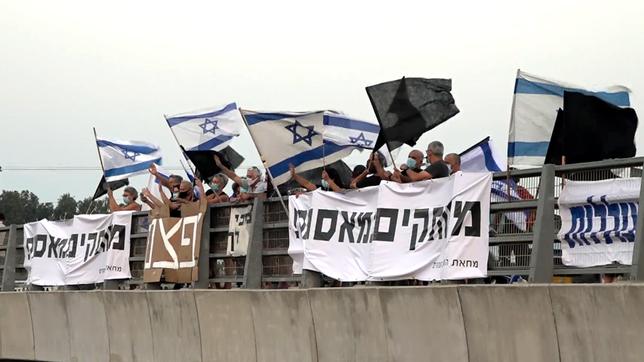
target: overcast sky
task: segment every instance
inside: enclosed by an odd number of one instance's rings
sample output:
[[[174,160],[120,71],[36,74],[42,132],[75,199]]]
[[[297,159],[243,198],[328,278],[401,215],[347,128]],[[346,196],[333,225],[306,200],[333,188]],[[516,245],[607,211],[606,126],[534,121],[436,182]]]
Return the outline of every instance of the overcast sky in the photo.
[[[453,92],[460,114],[420,138],[421,150],[434,138],[443,141],[448,152],[459,152],[489,135],[505,155],[514,80],[517,68],[545,77],[591,87],[620,84],[630,87],[634,109],[641,110],[644,88],[644,4],[640,1],[469,1],[317,1],[233,1],[229,2],[145,1],[0,1],[0,167],[0,191],[29,189],[48,202],[67,192],[78,198],[92,194],[100,177],[99,164],[91,127],[107,138],[145,140],[161,145],[166,166],[178,166],[178,149],[162,115],[178,113],[235,101],[246,109],[299,111],[333,109],[376,122],[364,87],[404,76],[453,78]],[[246,165],[258,163],[258,156],[246,133],[232,145],[246,157]],[[17,171],[13,168],[90,167],[89,171]],[[348,163],[363,162],[364,155],[352,155]],[[644,133],[637,131],[637,144],[642,146]],[[146,176],[136,178],[136,187],[145,184]]]

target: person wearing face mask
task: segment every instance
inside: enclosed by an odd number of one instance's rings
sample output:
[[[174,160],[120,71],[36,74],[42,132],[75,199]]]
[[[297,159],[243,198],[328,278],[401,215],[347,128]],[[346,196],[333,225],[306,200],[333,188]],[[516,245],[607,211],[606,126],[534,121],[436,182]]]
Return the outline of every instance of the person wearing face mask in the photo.
[[[331,191],[340,192],[344,190],[341,178],[339,173],[334,169],[330,168],[326,168],[322,170],[321,177],[321,188],[326,191]],[[291,174],[291,178],[295,181],[307,191],[315,191],[318,187],[314,184],[300,175],[295,172],[295,167],[291,164],[289,164],[289,169]]]
[[[445,156],[444,160],[445,162],[448,166],[450,170],[450,174],[453,174],[459,171],[461,171],[460,164],[461,166],[461,159],[459,155],[454,153],[450,153]]]
[[[122,204],[117,203],[113,194],[112,190],[108,188],[108,202],[111,212],[120,211],[140,211],[142,206],[135,201],[138,197],[138,193],[135,188],[129,186],[124,189],[122,197]]]
[[[433,141],[428,145],[427,154],[427,158],[429,162],[429,166],[425,170],[418,172],[408,169],[407,175],[412,182],[447,177],[449,176],[449,169],[447,165],[443,160],[443,154],[444,148],[442,143],[438,141]]]
[[[403,183],[407,183],[412,181],[407,174],[409,170],[416,172],[421,172],[422,170],[423,155],[422,151],[418,150],[412,150],[408,155],[406,163],[400,166],[400,171],[396,170],[391,176],[388,180]]]
[[[386,180],[390,178],[390,173],[383,168],[386,164],[385,156],[380,152],[373,152],[370,156],[365,170],[358,176],[352,180],[350,188],[360,188],[379,185],[382,179]]]
[[[254,166],[248,169],[245,178],[240,177],[222,163],[218,156],[214,155],[214,159],[217,166],[223,174],[240,186],[240,200],[251,200],[255,198],[265,199],[267,187],[266,181],[262,180],[262,174],[258,167]]]
[[[209,204],[213,204],[225,202],[229,202],[229,197],[223,190],[228,182],[228,177],[220,172],[219,174],[213,176],[209,183],[210,189],[206,194],[207,198]]]

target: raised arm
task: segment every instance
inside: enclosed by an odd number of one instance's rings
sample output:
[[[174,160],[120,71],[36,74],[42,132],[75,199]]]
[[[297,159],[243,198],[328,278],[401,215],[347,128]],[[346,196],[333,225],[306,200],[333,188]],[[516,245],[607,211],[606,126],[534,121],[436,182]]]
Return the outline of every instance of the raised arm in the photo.
[[[372,159],[371,161],[376,171],[376,175],[382,179],[383,180],[389,180],[391,175],[391,174],[384,169],[380,161],[379,157],[374,153],[373,155],[372,153]]]
[[[313,191],[317,189],[317,187],[312,183],[303,177],[299,175],[295,172],[295,167],[291,164],[289,164],[289,168],[292,180],[293,179],[294,180],[301,186],[309,191]]]
[[[408,168],[407,172],[407,176],[410,180],[412,182],[427,180],[432,178],[431,174],[430,174],[426,171],[424,171],[416,172]]]
[[[339,186],[331,179],[325,169],[322,172],[322,178],[329,184],[329,188],[333,191],[336,192],[340,192],[344,190],[344,189]]]
[[[228,178],[232,180],[239,185],[243,184],[242,183],[242,179],[234,172],[223,165],[223,164],[217,155],[214,155],[213,157],[216,164],[218,168],[220,168],[221,172],[225,174]]]
[[[155,164],[153,164],[149,167],[148,171],[154,176],[155,176],[158,181],[160,185],[162,185],[167,188],[169,188],[169,179],[159,173],[157,169]]]
[[[108,193],[108,205],[111,212],[120,211],[120,208],[113,195],[113,191],[109,187],[108,185],[107,195]]]

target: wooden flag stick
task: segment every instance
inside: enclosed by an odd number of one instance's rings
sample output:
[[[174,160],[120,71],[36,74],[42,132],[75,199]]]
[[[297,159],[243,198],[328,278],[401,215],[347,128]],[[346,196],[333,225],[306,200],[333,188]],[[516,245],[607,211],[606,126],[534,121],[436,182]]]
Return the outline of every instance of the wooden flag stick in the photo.
[[[100,148],[98,144],[97,133],[95,127],[93,127],[94,136],[95,138],[95,142],[99,159],[103,175],[104,179],[105,177],[105,171],[103,161],[100,152]],[[109,189],[109,184],[106,179],[106,183],[108,186]]]

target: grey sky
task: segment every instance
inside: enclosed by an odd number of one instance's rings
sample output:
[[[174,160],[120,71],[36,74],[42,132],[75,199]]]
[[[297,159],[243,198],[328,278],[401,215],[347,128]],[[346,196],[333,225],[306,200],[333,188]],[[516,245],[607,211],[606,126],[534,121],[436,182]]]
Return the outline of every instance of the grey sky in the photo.
[[[14,167],[61,166],[99,167],[92,131],[93,125],[103,137],[146,140],[162,146],[166,165],[178,165],[178,149],[162,116],[235,101],[244,109],[302,111],[334,108],[356,117],[375,120],[364,87],[404,76],[453,78],[453,94],[461,113],[421,138],[419,148],[435,138],[444,142],[447,152],[459,152],[488,135],[505,153],[515,69],[588,87],[621,84],[631,87],[633,108],[641,110],[644,88],[644,3],[637,1],[544,1],[534,2],[500,1],[417,1],[326,1],[180,2],[150,1],[1,1],[0,6],[0,167],[0,189],[30,189],[43,200],[53,201],[64,191],[81,198],[92,194],[101,171],[11,171]],[[247,134],[233,144],[247,159],[247,165],[259,160]],[[362,162],[364,155],[351,155],[350,163]],[[134,186],[145,184],[147,177],[139,176]],[[644,134],[638,131],[637,143],[642,146]]]

